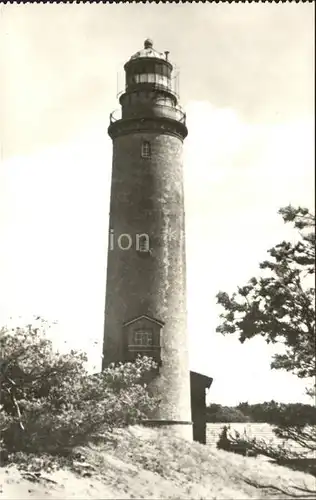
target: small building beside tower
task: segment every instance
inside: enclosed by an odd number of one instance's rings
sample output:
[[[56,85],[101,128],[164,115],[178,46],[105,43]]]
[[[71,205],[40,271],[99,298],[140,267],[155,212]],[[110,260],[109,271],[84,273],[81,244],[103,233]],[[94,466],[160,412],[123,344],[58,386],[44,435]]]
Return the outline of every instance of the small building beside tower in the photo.
[[[119,97],[121,108],[118,112],[111,113],[108,131],[113,143],[113,157],[109,221],[110,235],[115,235],[115,244],[109,244],[108,253],[103,358],[103,368],[114,362],[132,361],[140,354],[153,357],[159,366],[150,383],[151,390],[158,392],[161,402],[155,419],[142,423],[158,427],[167,427],[179,436],[205,442],[205,391],[212,383],[213,379],[189,370],[187,335],[185,237],[185,224],[182,149],[184,139],[187,135],[186,116],[179,104],[177,76],[173,77],[173,68],[167,52],[161,53],[154,49],[152,40],[146,39],[142,50],[135,53],[125,65],[125,90]]]

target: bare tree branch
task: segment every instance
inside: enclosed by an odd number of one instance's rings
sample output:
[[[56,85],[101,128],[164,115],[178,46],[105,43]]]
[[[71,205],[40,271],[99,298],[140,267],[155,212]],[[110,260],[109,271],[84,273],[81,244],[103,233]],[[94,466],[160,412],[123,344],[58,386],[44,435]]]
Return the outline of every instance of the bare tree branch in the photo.
[[[263,485],[257,482],[252,481],[248,478],[241,476],[241,479],[247,484],[259,489],[269,489],[275,491],[292,498],[307,499],[314,499],[316,491],[314,492],[311,490],[300,488],[293,485],[289,486],[291,487],[299,490],[303,492],[306,492],[306,495],[300,495],[302,494],[297,495],[291,491],[287,491],[285,490],[270,484],[266,485]]]

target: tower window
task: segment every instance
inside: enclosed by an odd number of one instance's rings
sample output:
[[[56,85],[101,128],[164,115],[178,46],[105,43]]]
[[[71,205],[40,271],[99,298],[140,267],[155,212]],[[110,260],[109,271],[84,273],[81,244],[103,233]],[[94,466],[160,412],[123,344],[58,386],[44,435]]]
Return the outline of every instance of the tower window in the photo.
[[[142,158],[151,158],[151,146],[149,142],[148,141],[144,141],[142,144],[141,153]]]
[[[149,252],[150,248],[149,241],[149,235],[145,233],[141,234],[136,234],[136,250],[140,252]]]
[[[138,330],[134,332],[134,345],[141,346],[152,346],[153,344],[153,336],[151,331],[139,330]]]

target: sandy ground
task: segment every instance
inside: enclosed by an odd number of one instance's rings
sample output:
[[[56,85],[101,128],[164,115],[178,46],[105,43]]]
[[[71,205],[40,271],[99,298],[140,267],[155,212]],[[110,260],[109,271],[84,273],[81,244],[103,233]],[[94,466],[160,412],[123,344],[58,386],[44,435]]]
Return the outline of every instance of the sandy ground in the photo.
[[[85,462],[74,462],[74,472],[65,468],[49,472],[41,472],[41,479],[29,473],[23,473],[14,465],[0,468],[0,499],[6,500],[23,499],[103,499],[162,499],[231,500],[300,498],[297,487],[316,492],[316,481],[313,476],[269,463],[260,457],[256,458],[244,457],[198,444],[171,440],[170,436],[158,435],[151,431],[136,427],[129,431],[120,431],[120,439],[113,449],[107,443],[79,448]],[[285,496],[280,489],[287,490]],[[316,494],[308,499],[316,498]]]
[[[13,467],[0,470],[0,498],[7,500],[36,499],[41,500],[45,498],[56,499],[121,499],[144,498],[152,499],[163,498],[190,498],[183,490],[160,476],[149,471],[140,471],[136,468],[117,461],[116,465],[120,469],[109,470],[108,480],[110,484],[106,484],[107,480],[96,477],[80,477],[70,471],[61,470],[53,473],[43,473],[43,479],[36,483],[22,476],[19,470]],[[113,485],[117,481],[117,488]],[[53,479],[57,484],[51,483]],[[120,472],[121,478],[117,477]]]

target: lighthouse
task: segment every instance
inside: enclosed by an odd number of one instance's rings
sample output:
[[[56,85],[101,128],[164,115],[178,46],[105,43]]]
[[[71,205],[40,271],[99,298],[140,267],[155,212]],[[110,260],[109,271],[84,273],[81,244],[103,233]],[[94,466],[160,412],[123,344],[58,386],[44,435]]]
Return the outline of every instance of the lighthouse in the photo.
[[[192,423],[187,333],[185,233],[185,223],[182,156],[183,142],[187,135],[186,116],[179,104],[177,80],[168,52],[161,53],[154,49],[152,40],[146,39],[142,50],[135,53],[125,64],[125,90],[119,96],[120,109],[110,115],[109,135],[113,144],[113,155],[109,223],[110,236],[108,249],[103,356],[103,367],[118,361],[132,361],[140,354],[154,358],[158,367],[150,384],[152,390],[158,394],[161,400],[156,416],[144,423],[157,427],[168,428],[187,439],[192,439]]]

